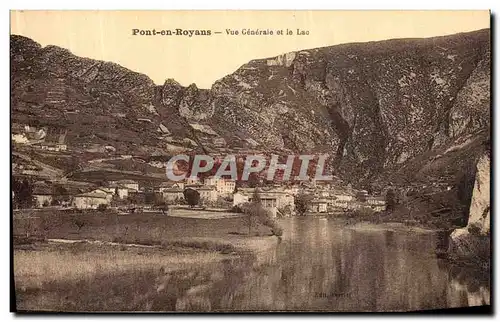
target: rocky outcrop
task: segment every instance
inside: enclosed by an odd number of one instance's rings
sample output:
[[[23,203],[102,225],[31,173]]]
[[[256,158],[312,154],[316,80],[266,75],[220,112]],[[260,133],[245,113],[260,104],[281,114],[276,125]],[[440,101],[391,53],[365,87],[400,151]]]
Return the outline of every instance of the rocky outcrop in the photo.
[[[214,122],[226,120],[245,130],[249,136],[271,148],[291,147],[298,151],[325,150],[335,153],[339,174],[356,179],[370,177],[389,166],[400,164],[431,149],[447,143],[453,138],[467,132],[473,132],[488,125],[489,97],[489,30],[478,32],[426,39],[395,40],[358,44],[349,44],[303,51],[285,57],[253,61],[216,83],[211,89],[216,109]]]
[[[210,144],[222,146],[225,153],[243,148],[278,153],[328,153],[331,157],[329,166],[338,176],[355,185],[371,182],[387,170],[401,167],[420,156],[489,127],[490,30],[425,39],[402,39],[364,43],[347,44],[288,53],[275,57],[253,60],[215,83],[210,90],[197,88],[195,84],[185,87],[170,78],[161,86],[155,85],[148,77],[111,63],[76,57],[67,50],[51,46],[43,47],[25,37],[11,36],[12,121],[23,124],[37,122],[45,126],[68,128],[68,144],[78,146],[87,142],[115,146],[118,153],[143,154],[168,151],[173,142],[194,141],[201,151],[217,151],[204,148]]]
[[[162,138],[163,132],[158,130],[160,124],[165,124],[174,139],[181,140],[190,136],[184,120],[178,113],[177,109],[161,104],[163,94],[148,76],[132,71],[113,63],[94,60],[75,56],[68,50],[53,46],[42,47],[29,38],[13,35],[11,39],[11,96],[12,122],[17,123],[68,131],[67,142],[72,148],[81,148],[89,144],[110,145],[115,146],[120,154],[148,154],[168,152],[167,145]]]
[[[185,94],[190,104],[183,104],[184,116],[205,122],[229,142],[235,132],[252,139],[269,150],[291,149],[296,152],[328,152],[333,156],[333,168],[340,176],[351,179],[355,183],[362,179],[369,181],[384,169],[400,165],[426,152],[447,144],[460,137],[489,127],[490,98],[489,94],[490,64],[489,29],[475,32],[428,39],[408,39],[341,45],[289,53],[272,58],[254,60],[215,83],[209,93],[197,93],[195,89],[187,88]]]
[[[451,256],[464,259],[471,259],[482,265],[489,265],[490,251],[490,183],[491,176],[490,171],[490,158],[489,154],[484,154],[479,160],[477,164],[476,175],[469,212],[469,219],[466,227],[454,230],[451,236],[450,247],[449,251]]]

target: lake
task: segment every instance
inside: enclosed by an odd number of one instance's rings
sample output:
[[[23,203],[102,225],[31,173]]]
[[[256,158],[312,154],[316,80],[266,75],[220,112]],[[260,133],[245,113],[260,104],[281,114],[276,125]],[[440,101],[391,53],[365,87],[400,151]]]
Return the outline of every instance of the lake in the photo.
[[[475,271],[455,266],[435,254],[447,246],[447,233],[406,227],[400,225],[375,225],[361,224],[347,226],[339,221],[308,217],[304,218],[289,218],[279,221],[285,230],[281,242],[270,250],[266,250],[251,259],[231,259],[210,267],[210,282],[198,285],[187,291],[182,298],[177,299],[176,310],[248,310],[359,311],[408,311],[481,305],[489,304],[490,292],[488,273]]]

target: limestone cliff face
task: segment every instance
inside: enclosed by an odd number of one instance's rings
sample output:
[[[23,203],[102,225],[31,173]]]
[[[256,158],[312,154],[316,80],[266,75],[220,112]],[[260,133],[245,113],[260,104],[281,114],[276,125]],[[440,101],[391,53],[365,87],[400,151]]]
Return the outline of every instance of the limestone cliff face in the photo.
[[[161,138],[165,131],[181,140],[189,136],[189,130],[185,125],[185,121],[175,109],[170,110],[160,103],[166,97],[147,76],[132,71],[113,63],[94,60],[75,56],[67,50],[53,46],[42,47],[29,38],[13,35],[11,39],[10,55],[11,59],[11,99],[12,119],[14,123],[27,124],[54,129],[68,129],[67,142],[70,146],[81,148],[87,144],[113,145],[119,153],[138,154],[164,153],[168,145]]]
[[[289,53],[276,57],[252,61],[215,83],[209,92],[198,92],[190,87],[185,90],[188,103],[181,106],[186,117],[206,122],[218,133],[229,138],[236,133],[253,139],[269,150],[289,149],[299,152],[327,152],[334,156],[335,169],[342,176],[356,180],[371,178],[385,168],[401,164],[432,149],[445,145],[459,137],[489,127],[489,108],[490,56],[489,29],[475,32],[428,39],[408,39],[356,44],[348,44]]]
[[[477,164],[476,177],[473,190],[467,226],[463,228],[457,229],[451,234],[451,240],[450,251],[453,256],[483,259],[489,259],[490,235],[490,160],[489,154],[484,154],[479,160]]]
[[[78,146],[88,142],[113,145],[119,153],[167,153],[174,144],[193,143],[201,151],[226,153],[245,148],[282,153],[326,153],[332,156],[330,166],[342,178],[356,185],[361,182],[371,182],[384,171],[401,167],[412,160],[464,137],[489,128],[490,30],[480,31],[426,39],[403,39],[364,43],[347,44],[288,53],[276,57],[253,60],[215,83],[211,89],[199,89],[195,84],[185,87],[170,79],[158,87],[147,77],[112,63],[77,57],[67,50],[52,46],[43,47],[26,37],[11,36],[11,96],[13,121],[20,123],[38,122],[45,126],[68,128],[68,144]]]
[[[470,214],[467,228],[477,227],[477,232],[481,235],[489,235],[490,231],[490,178],[491,180],[490,165],[491,161],[489,155],[486,154],[482,156],[477,165],[476,179],[473,192],[470,209]]]

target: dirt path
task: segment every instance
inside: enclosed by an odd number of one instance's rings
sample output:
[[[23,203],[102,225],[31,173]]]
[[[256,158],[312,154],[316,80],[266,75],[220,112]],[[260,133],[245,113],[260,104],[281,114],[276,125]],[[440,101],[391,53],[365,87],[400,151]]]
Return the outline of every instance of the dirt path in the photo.
[[[70,244],[79,243],[85,243],[97,245],[123,246],[129,247],[148,248],[158,248],[162,246],[160,245],[153,245],[131,244],[114,242],[110,242],[97,240],[79,239],[81,240],[58,239],[48,239],[46,240],[50,243]]]

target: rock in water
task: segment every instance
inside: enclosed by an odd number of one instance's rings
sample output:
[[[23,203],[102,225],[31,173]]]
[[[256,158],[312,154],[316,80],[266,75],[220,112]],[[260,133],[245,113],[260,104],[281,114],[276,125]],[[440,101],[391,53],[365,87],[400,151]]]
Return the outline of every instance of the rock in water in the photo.
[[[472,196],[467,226],[463,228],[457,229],[451,234],[450,251],[451,256],[467,259],[478,260],[480,264],[485,264],[489,263],[490,253],[490,164],[490,158],[489,154],[484,154],[478,161],[477,166],[476,177]]]

